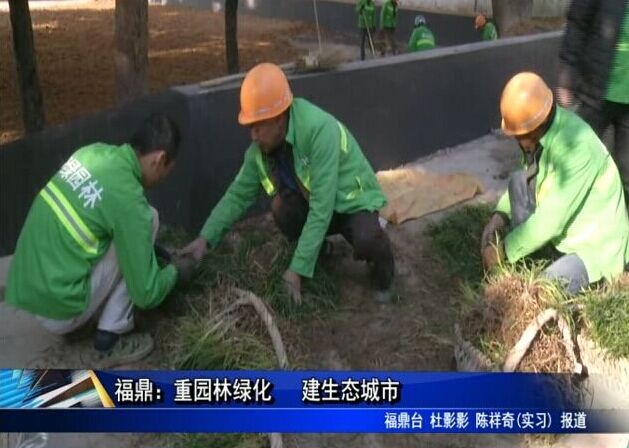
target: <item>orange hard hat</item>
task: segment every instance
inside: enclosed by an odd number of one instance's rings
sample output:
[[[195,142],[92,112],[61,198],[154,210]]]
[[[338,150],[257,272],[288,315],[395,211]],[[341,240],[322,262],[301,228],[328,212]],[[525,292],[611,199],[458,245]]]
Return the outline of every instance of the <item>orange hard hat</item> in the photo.
[[[240,99],[241,109],[238,118],[240,125],[246,125],[272,118],[277,117],[289,108],[292,103],[293,97],[288,81],[284,73],[280,67],[271,63],[260,63],[250,70],[246,75],[242,84],[240,94]]]
[[[553,94],[551,90],[540,76],[531,72],[521,72],[510,79],[506,85],[501,96],[500,107],[502,118],[501,128],[504,134],[513,136],[524,135],[533,131],[543,124],[551,112],[553,104]]]
[[[485,25],[487,21],[486,16],[482,13],[478,13],[475,17],[474,21],[474,25],[475,29],[477,29],[481,28]]]

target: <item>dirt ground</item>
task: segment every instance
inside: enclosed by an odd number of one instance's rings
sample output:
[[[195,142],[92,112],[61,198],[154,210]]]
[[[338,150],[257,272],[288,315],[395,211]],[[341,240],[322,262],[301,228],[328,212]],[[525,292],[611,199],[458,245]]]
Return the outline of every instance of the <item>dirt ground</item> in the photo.
[[[373,302],[365,264],[353,260],[350,246],[339,240],[335,240],[335,252],[330,261],[338,272],[341,296],[337,309],[318,318],[305,318],[295,324],[280,328],[289,352],[289,362],[302,368],[334,369],[451,370],[453,350],[452,328],[456,320],[455,301],[459,293],[456,284],[432,255],[429,238],[424,232],[427,226],[443,216],[443,211],[396,226],[388,226],[387,231],[395,251],[397,284],[402,299],[384,306]],[[485,193],[475,200],[493,201],[506,185],[504,173],[518,158],[518,146],[512,141],[490,135],[457,147],[443,150],[420,164],[428,171],[436,173],[461,170],[477,176],[485,188]],[[545,443],[529,445],[522,437],[496,435],[455,437],[447,435],[327,434],[286,435],[287,446],[302,448],[335,447],[361,448],[400,447],[549,447]],[[70,354],[61,350],[57,353],[67,356],[52,360],[49,355],[63,346],[62,338],[52,337],[28,314],[12,308],[0,301],[0,367],[28,366],[45,356],[49,367],[75,367]],[[104,448],[114,446],[129,448],[137,446],[165,446],[164,438],[154,435],[108,434],[50,434],[49,446]],[[628,442],[625,436],[574,435],[557,441],[553,446],[557,448],[624,448]],[[168,328],[154,319],[150,331],[157,340],[168,338]],[[247,224],[271,232],[277,232],[267,215]],[[130,368],[157,367],[155,357],[173,355],[163,352],[163,346],[147,361]],[[145,314],[142,320],[150,322],[152,316]]]
[[[114,69],[113,65],[114,25],[114,0],[75,0],[64,2],[36,2],[31,9],[39,77],[43,92],[46,121],[49,127],[114,105]],[[226,75],[223,13],[180,6],[149,6],[149,91],[154,92],[171,86],[197,82]],[[302,23],[240,15],[238,32],[241,69],[245,70],[263,60],[281,63],[294,61],[298,55],[306,53],[316,39],[314,25]],[[7,7],[0,9],[0,100],[0,145],[15,140],[23,135],[20,97],[13,54],[12,34]],[[513,32],[518,35],[560,28],[563,19],[537,19]],[[329,42],[347,42],[347,37],[322,29],[323,34]],[[344,53],[348,51],[347,45],[339,44]]]
[[[47,125],[55,125],[114,105],[114,77],[113,56],[114,20],[113,1],[102,0],[74,6],[59,6],[44,10],[37,9],[31,10],[40,82],[42,86]],[[149,89],[153,92],[175,85],[197,82],[225,75],[224,28],[223,15],[212,11],[180,7],[149,6]],[[314,27],[303,23],[259,18],[244,15],[239,18],[239,48],[241,69],[245,70],[262,61],[291,62],[303,51],[290,44],[293,37],[314,36]],[[16,76],[9,13],[0,11],[0,144],[15,140],[23,134],[19,91]]]
[[[291,364],[303,368],[322,369],[453,370],[453,348],[452,329],[457,317],[453,310],[458,288],[442,266],[435,262],[425,230],[440,214],[436,214],[386,229],[394,248],[396,264],[396,287],[402,298],[392,303],[381,305],[374,302],[366,264],[353,260],[351,247],[341,239],[335,239],[335,253],[327,263],[332,263],[339,276],[340,300],[336,310],[316,318],[305,318],[280,330],[287,346]],[[73,362],[61,348],[61,339],[50,338],[30,316],[0,304],[0,339],[3,347],[1,359],[14,366],[29,365],[44,353],[49,367],[66,367]],[[290,435],[293,445],[300,448],[321,447],[412,447],[435,446],[458,447],[487,446],[521,446],[518,437],[472,437],[454,438],[450,436],[430,435],[335,434],[321,435]],[[514,157],[513,146],[506,152],[504,140],[489,137],[468,145],[461,151],[456,148],[451,153],[446,151],[425,164],[428,170],[437,172],[464,166],[474,174],[481,176],[490,199],[501,185],[493,174],[504,170]],[[121,437],[119,446],[154,446],[162,442],[153,435]],[[267,232],[277,232],[270,218],[266,216],[253,220],[249,225]],[[168,327],[153,319],[150,330],[157,340],[168,337]],[[163,366],[163,359],[158,363],[154,357],[165,356],[162,346],[150,359],[135,368]],[[95,436],[93,446],[99,447],[106,442]],[[63,446],[74,446],[74,437],[69,436]],[[151,316],[146,314],[142,320],[150,322]],[[164,315],[152,316],[164,320]]]

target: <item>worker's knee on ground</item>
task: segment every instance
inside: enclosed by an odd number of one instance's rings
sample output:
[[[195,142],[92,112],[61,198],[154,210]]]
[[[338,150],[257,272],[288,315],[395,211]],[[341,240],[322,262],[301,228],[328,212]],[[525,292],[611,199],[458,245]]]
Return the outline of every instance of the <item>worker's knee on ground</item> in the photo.
[[[363,259],[372,260],[375,258],[379,258],[383,256],[382,252],[388,251],[388,240],[385,233],[378,227],[371,227],[361,228],[354,232],[353,239],[353,246],[356,259]]]
[[[301,233],[302,228],[306,218],[306,215],[302,215],[298,204],[294,204],[291,198],[284,197],[278,194],[273,197],[271,204],[271,212],[275,223],[278,228],[290,241],[294,241],[298,239]],[[307,210],[303,213],[307,214]]]
[[[573,295],[578,293],[581,289],[586,287],[589,283],[589,279],[586,268],[582,260],[575,254],[569,254],[563,256],[553,263],[543,272],[542,277],[552,281],[558,281],[563,284],[569,294]]]
[[[271,213],[275,223],[282,233],[286,234],[288,230],[288,222],[289,218],[287,215],[287,210],[285,202],[282,199],[281,195],[277,194],[272,198],[271,203]]]
[[[157,233],[159,229],[159,214],[157,210],[157,209],[152,206],[148,205],[151,211],[152,217],[152,237],[153,243],[156,239]]]
[[[271,211],[273,218],[277,221],[281,217],[283,209],[283,203],[280,195],[278,194],[277,194],[272,198],[271,203]]]

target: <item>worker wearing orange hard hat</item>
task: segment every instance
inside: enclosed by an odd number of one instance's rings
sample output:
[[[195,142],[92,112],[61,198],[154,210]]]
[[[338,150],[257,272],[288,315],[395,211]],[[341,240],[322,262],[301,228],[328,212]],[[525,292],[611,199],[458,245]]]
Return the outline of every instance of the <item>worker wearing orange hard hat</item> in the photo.
[[[477,13],[474,19],[474,26],[476,30],[480,31],[481,35],[481,39],[484,41],[497,40],[498,38],[498,34],[496,26],[492,21],[488,20],[484,13]]]
[[[609,280],[621,274],[629,260],[629,225],[621,179],[616,165],[605,147],[590,126],[574,113],[556,105],[552,92],[541,77],[534,73],[524,72],[516,75],[505,85],[500,103],[503,133],[516,138],[523,154],[522,166],[511,175],[508,188],[499,201],[494,214],[483,232],[481,250],[485,267],[489,269],[504,258],[513,263],[550,244],[562,255],[544,271],[547,278],[563,280],[569,293],[576,293],[589,284],[604,279]],[[506,235],[502,240],[498,234]]]
[[[200,260],[210,247],[216,246],[233,223],[244,215],[262,190],[272,199],[271,211],[278,228],[291,240],[297,241],[297,246],[284,278],[289,294],[297,303],[301,302],[301,278],[312,278],[320,251],[326,252],[329,247],[325,237],[331,234],[341,233],[353,247],[355,258],[368,261],[371,266],[377,301],[386,301],[390,298],[394,269],[394,262],[388,237],[379,225],[378,210],[387,203],[373,170],[355,139],[346,126],[331,115],[304,99],[294,98],[286,76],[277,65],[262,62],[248,72],[241,87],[240,96],[241,109],[238,118],[239,124],[249,127],[252,141],[245,154],[243,165],[221,200],[214,208],[201,231],[200,236],[182,250]]]

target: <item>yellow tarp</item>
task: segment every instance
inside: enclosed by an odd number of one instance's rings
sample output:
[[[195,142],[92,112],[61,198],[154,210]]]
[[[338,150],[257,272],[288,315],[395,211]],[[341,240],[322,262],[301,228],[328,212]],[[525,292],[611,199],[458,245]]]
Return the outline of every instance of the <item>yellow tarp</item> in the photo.
[[[380,216],[390,222],[396,224],[447,208],[459,202],[473,198],[477,194],[483,192],[482,184],[476,177],[465,173],[439,174],[423,172],[417,169],[405,168],[395,169],[396,170],[381,171],[376,174],[379,182],[388,200],[388,205],[380,211]]]

